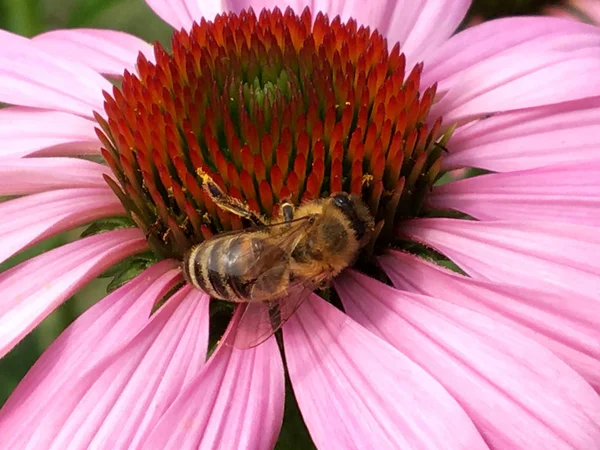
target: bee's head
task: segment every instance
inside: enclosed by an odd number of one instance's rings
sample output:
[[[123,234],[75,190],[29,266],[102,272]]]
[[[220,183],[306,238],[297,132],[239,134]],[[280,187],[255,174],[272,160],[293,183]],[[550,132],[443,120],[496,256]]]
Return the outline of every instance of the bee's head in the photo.
[[[361,244],[361,246],[365,245],[369,241],[370,235],[374,228],[374,220],[368,209],[359,196],[342,192],[330,195],[331,200],[334,206],[341,210],[351,224],[357,239]]]

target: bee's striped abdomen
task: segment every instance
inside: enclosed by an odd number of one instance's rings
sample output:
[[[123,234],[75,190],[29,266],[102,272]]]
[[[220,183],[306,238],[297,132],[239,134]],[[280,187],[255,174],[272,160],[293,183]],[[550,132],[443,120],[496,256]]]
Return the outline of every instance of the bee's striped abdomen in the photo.
[[[230,297],[228,290],[226,287],[228,280],[226,272],[224,253],[228,251],[229,243],[227,240],[221,239],[216,239],[207,251],[207,257],[205,266],[205,270],[208,281],[214,292],[216,297],[226,299]]]
[[[228,276],[228,283],[234,295],[241,299],[245,299],[249,300],[255,279],[250,273],[249,261],[254,260],[258,253],[261,245],[261,241],[248,235],[248,238],[239,238],[230,241],[228,251],[224,258],[226,261],[226,267],[225,271]]]
[[[192,249],[186,259],[184,259],[184,276],[193,286],[205,292],[214,297],[218,296],[207,276],[206,263],[207,258],[210,253],[212,245],[211,241],[206,241]]]
[[[253,237],[250,233],[233,237],[228,236],[221,238],[217,237],[204,242],[192,249],[184,265],[184,274],[191,284],[216,298],[239,302],[249,300],[255,277],[249,276],[253,264],[262,244],[260,240]]]

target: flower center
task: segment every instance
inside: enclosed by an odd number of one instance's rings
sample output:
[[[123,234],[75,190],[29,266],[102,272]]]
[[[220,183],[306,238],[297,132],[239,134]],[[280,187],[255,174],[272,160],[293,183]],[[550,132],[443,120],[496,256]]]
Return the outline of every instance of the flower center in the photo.
[[[389,52],[386,40],[377,32],[358,25],[353,18],[343,24],[338,16],[332,22],[320,12],[313,21],[308,7],[300,16],[290,10],[263,10],[258,18],[252,10],[218,15],[213,22],[202,20],[188,31],[174,32],[171,55],[155,43],[155,63],[140,55],[137,62],[138,76],[125,72],[120,88],[114,87],[112,96],[105,94],[107,121],[96,114],[103,146],[102,152],[118,181],[107,180],[137,225],[145,232],[152,249],[162,257],[181,257],[190,246],[224,230],[238,229],[245,225],[240,218],[217,207],[202,188],[197,168],[207,173],[231,196],[245,201],[256,211],[271,217],[284,199],[297,203],[342,191],[360,195],[376,220],[377,246],[392,243],[394,226],[404,217],[419,215],[423,198],[439,175],[443,147],[439,145],[441,118],[431,122],[427,117],[435,95],[435,85],[419,93],[421,63],[408,72],[398,43]]]

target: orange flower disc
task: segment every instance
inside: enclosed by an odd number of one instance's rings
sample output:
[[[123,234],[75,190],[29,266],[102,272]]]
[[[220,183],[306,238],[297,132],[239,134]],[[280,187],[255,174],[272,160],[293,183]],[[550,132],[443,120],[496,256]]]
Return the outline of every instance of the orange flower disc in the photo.
[[[244,227],[241,219],[216,207],[203,191],[195,169],[202,167],[232,196],[246,200],[250,207],[269,216],[275,214],[279,201],[290,198],[297,203],[342,191],[360,194],[383,229],[378,242],[386,245],[392,238],[393,225],[404,217],[418,215],[422,200],[439,174],[442,148],[437,143],[442,119],[431,121],[427,117],[435,95],[435,85],[419,93],[421,63],[405,74],[405,58],[398,43],[389,51],[387,41],[377,32],[358,25],[353,19],[343,24],[338,16],[330,22],[326,15],[318,14],[314,21],[308,8],[300,14],[263,9],[258,18],[252,10],[219,15],[211,22],[203,20],[187,31],[174,32],[170,54],[159,44],[155,44],[155,63],[140,55],[137,62],[138,76],[125,71],[120,88],[115,86],[112,95],[105,93],[106,120],[97,113],[98,133],[103,143],[102,153],[117,179],[106,178],[138,226],[144,230],[153,249],[163,257],[180,257],[190,246],[218,232]]]

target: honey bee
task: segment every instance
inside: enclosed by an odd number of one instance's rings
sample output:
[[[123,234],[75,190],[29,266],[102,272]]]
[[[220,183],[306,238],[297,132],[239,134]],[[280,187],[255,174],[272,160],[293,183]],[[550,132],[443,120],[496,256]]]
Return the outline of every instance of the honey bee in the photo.
[[[189,283],[215,298],[243,304],[244,311],[238,323],[234,344],[237,348],[248,348],[258,345],[275,333],[315,289],[325,287],[339,273],[354,262],[360,251],[368,242],[374,227],[374,221],[368,209],[359,197],[342,192],[333,194],[329,197],[306,202],[297,207],[285,201],[280,207],[280,213],[273,221],[255,213],[243,202],[227,195],[205,172],[198,170],[205,190],[218,207],[250,220],[254,227],[217,235],[191,248],[183,258],[183,274]]]

